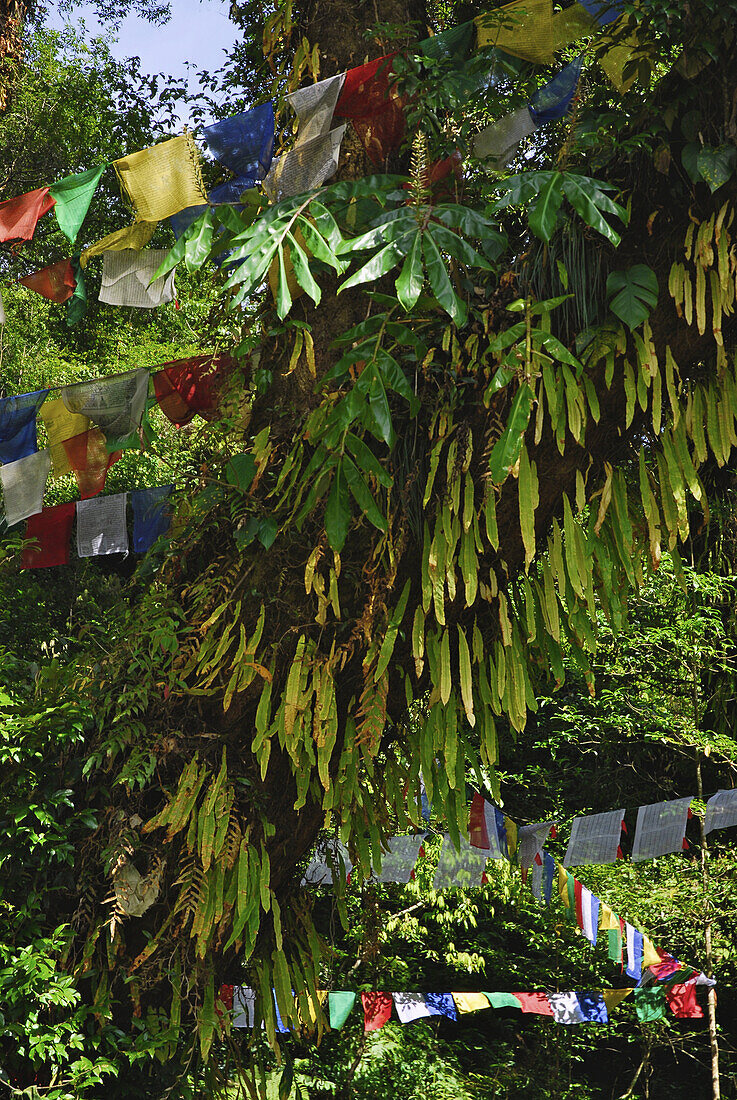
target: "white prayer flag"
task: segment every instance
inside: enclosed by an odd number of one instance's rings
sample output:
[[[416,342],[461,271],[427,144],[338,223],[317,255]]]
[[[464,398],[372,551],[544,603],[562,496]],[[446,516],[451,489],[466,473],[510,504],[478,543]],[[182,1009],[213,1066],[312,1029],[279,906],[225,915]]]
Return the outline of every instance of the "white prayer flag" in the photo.
[[[109,437],[124,437],[140,426],[145,406],[149,381],[149,373],[144,367],[131,371],[106,377],[102,377],[66,386],[61,391],[61,397],[66,408],[72,413],[86,416]]]
[[[336,879],[347,878],[351,871],[352,865],[344,842],[331,838],[319,844],[314,855],[303,876],[302,885],[309,885],[316,886],[333,884]]]
[[[582,816],[574,819],[570,839],[563,863],[565,867],[612,863],[616,861],[618,849],[620,845],[624,808],[598,814]]]
[[[399,1020],[404,1024],[409,1023],[417,1019],[437,1015],[429,1010],[422,993],[400,992],[392,995]]]
[[[286,97],[298,117],[298,130],[295,145],[299,145],[326,134],[330,128],[336,103],[343,86],[346,74],[345,72],[297,90]]]
[[[384,883],[408,883],[416,863],[424,838],[422,834],[418,836],[401,836],[389,838],[387,852],[382,854],[381,870],[376,876],[378,881]]]
[[[579,1024],[586,1020],[575,991],[562,993],[548,994],[548,999],[553,1012],[555,1022],[562,1024]]]
[[[693,795],[681,799],[639,807],[632,853],[632,861],[640,861],[675,852],[681,852],[690,805]]]
[[[536,856],[541,852],[555,822],[547,821],[548,822],[535,823],[518,827],[518,860],[521,868],[526,869],[532,866]]]
[[[126,525],[126,493],[121,493],[78,501],[76,507],[77,535],[77,550],[79,558],[86,557],[128,552],[128,537]]]
[[[434,878],[434,889],[457,886],[465,888],[480,885],[485,870],[488,850],[473,848],[465,839],[461,838],[461,849],[457,852],[450,837],[447,833],[443,839],[440,857]]]
[[[730,790],[719,790],[707,802],[704,826],[704,830],[706,834],[715,829],[729,828],[737,825],[737,789]]]
[[[129,306],[139,308],[154,308],[172,300],[174,296],[174,270],[151,283],[153,276],[168,254],[168,250],[151,249],[142,251],[127,249],[119,251],[104,251],[103,256],[103,267],[99,301],[116,306]]]
[[[475,136],[474,143],[474,155],[478,158],[490,158],[492,168],[503,168],[514,155],[521,141],[533,133],[536,128],[528,107],[524,106],[492,123]]]
[[[0,289],[0,326],[4,326],[6,319],[2,294],[2,292]]]
[[[7,525],[11,527],[37,513],[41,512],[43,497],[51,465],[50,451],[46,448],[10,463],[3,464],[0,470],[5,507],[5,517]]]
[[[255,1005],[256,995],[254,990],[249,987],[236,985],[233,992],[233,1014],[232,1023],[234,1027],[251,1028],[255,1027]]]
[[[326,134],[298,145],[282,156],[274,159],[270,172],[262,183],[265,191],[274,202],[319,187],[337,170],[341,143],[346,129],[346,123]]]

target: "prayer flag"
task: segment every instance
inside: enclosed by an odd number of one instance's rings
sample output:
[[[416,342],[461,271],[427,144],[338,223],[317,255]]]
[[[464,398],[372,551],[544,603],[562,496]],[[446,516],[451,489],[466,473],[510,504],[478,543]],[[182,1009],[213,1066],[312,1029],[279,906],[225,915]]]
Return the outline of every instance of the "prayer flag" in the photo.
[[[502,169],[514,155],[521,141],[533,133],[536,128],[528,107],[524,106],[492,123],[476,135],[473,147],[475,157],[489,159],[492,170]]]
[[[218,998],[225,1008],[229,1010],[233,1009],[234,992],[235,986],[228,984],[222,984],[218,994]]]
[[[0,327],[4,326],[6,322],[6,318],[3,299],[2,292],[0,289]]]
[[[84,500],[97,495],[104,487],[108,468],[121,458],[121,451],[108,452],[104,436],[99,430],[94,428],[63,441],[61,446],[66,454],[69,468],[75,475],[81,498]],[[55,458],[52,452],[52,463]]]
[[[555,46],[552,0],[512,0],[514,1],[476,18],[477,28],[477,40],[479,49],[493,47],[520,58],[543,65],[552,63]]]
[[[659,966],[660,962],[660,955],[650,939],[643,934],[643,956],[642,963],[643,967]]]
[[[599,26],[604,26],[618,19],[623,12],[624,6],[624,0],[579,0],[580,5],[593,17]]]
[[[4,201],[0,203],[0,242],[32,240],[38,220],[54,206],[55,202],[47,186]]]
[[[177,240],[208,208],[207,203],[189,207],[169,217],[169,223]]]
[[[272,988],[272,1001],[274,1009],[275,1019],[275,1027],[277,1032],[282,1033],[288,1033],[290,1029],[284,1022],[281,1016],[275,991]]]
[[[731,828],[737,825],[737,789],[730,790],[719,790],[707,801],[704,825],[704,830],[706,834],[715,829]]]
[[[152,282],[155,274],[168,254],[166,249],[153,249],[140,252],[132,249],[103,252],[103,271],[98,301],[117,306],[130,306],[136,308],[155,308],[174,299],[174,270]]]
[[[531,97],[529,105],[529,111],[533,122],[538,126],[560,119],[567,113],[572,102],[579,82],[583,60],[581,54]]]
[[[460,851],[456,851],[450,836],[446,834],[443,839],[440,856],[433,883],[434,890],[455,886],[466,888],[480,885],[488,854],[471,846],[462,837]]]
[[[250,180],[242,189],[255,186],[256,182],[263,179],[269,171],[273,154],[275,123],[273,103],[269,101],[255,108],[220,121],[203,128],[203,140],[214,157],[238,178],[244,178]]]
[[[420,993],[394,992],[392,996],[398,1017],[401,1023],[406,1024],[421,1018],[425,1018],[435,1015],[426,1003],[424,995]]]
[[[601,902],[600,911],[599,927],[603,930],[607,930],[608,946],[608,956],[610,960],[616,963],[622,963],[622,939],[620,918],[605,904]]]
[[[345,80],[346,73],[341,73],[318,82],[299,89],[286,97],[296,114],[298,120],[297,145],[322,136],[330,130],[334,110]]]
[[[522,1003],[519,995],[501,992],[485,992],[485,995],[489,1002],[492,1008],[499,1009],[507,1007],[522,1009]]]
[[[391,1015],[393,1001],[391,993],[377,992],[363,992],[361,996],[364,1012],[364,1031],[371,1031],[380,1029],[387,1023]]]
[[[444,1016],[454,1021],[458,1018],[455,1004],[451,993],[425,993],[424,998],[430,1015],[439,1015]]]
[[[207,415],[215,411],[220,390],[235,366],[235,361],[229,354],[208,355],[173,361],[164,365],[153,376],[154,389],[161,408],[170,421],[177,427],[187,425],[197,413],[205,419],[212,419]]]
[[[80,558],[128,552],[128,539],[126,525],[126,492],[103,497],[78,501],[76,506],[77,524],[77,553]]]
[[[295,146],[284,155],[274,159],[270,172],[263,182],[264,190],[274,202],[315,189],[320,186],[337,171],[341,144],[346,128],[344,123],[324,135]]]
[[[539,901],[543,901],[547,906],[551,902],[553,886],[556,876],[556,864],[554,858],[544,850],[539,854],[540,862],[538,863],[536,858],[533,865],[531,889],[535,898]]]
[[[558,875],[558,885],[559,895],[566,910],[566,914],[571,920],[576,921],[575,886],[575,879],[567,870],[560,865],[557,865]]]
[[[659,981],[664,981],[671,977],[682,969],[682,965],[675,957],[661,949],[656,949],[660,959],[660,963],[651,965],[649,969]]]
[[[133,534],[133,550],[137,553],[145,553],[159,537],[167,533],[171,519],[169,499],[174,488],[173,484],[157,487],[131,491],[130,496],[134,519]]]
[[[666,1007],[665,989],[661,985],[656,986],[642,987],[634,989],[632,994],[636,1009],[638,1020],[642,1022],[651,1022],[665,1017]]]
[[[346,118],[350,120],[363,145],[367,155],[374,165],[383,165],[390,153],[400,146],[405,135],[406,125],[404,102],[392,85],[392,65],[396,52],[348,71],[334,110],[335,118]]]
[[[49,191],[56,203],[54,211],[60,228],[70,241],[74,242],[86,215],[100,179],[107,165],[103,165],[62,179],[51,185]]]
[[[80,257],[80,265],[85,268],[90,259],[105,252],[127,250],[141,250],[148,244],[156,228],[156,222],[136,222],[132,226],[113,232],[82,251]]]
[[[627,997],[634,991],[630,987],[623,989],[617,989],[603,990],[601,995],[609,1013],[615,1008]]]
[[[28,519],[25,534],[25,540],[36,540],[35,544],[24,547],[21,559],[21,569],[52,567],[69,563],[71,529],[75,515],[75,502],[68,502],[50,508],[46,508]]]
[[[387,842],[388,851],[382,855],[381,870],[376,877],[379,882],[386,883],[394,882],[399,883],[408,883],[414,869],[424,837],[422,834],[418,836],[401,836],[389,838]]]
[[[416,47],[418,53],[425,57],[438,60],[448,58],[463,61],[469,56],[473,46],[475,23],[471,20],[462,24],[450,27],[436,35],[420,41]]]
[[[347,848],[339,839],[331,837],[317,845],[315,854],[308,865],[302,880],[302,885],[330,885],[337,881],[345,881],[351,871],[352,867]]]
[[[486,850],[488,858],[498,859],[507,854],[505,822],[503,813],[481,794],[476,792],[473,798],[469,815],[469,838],[472,846]]]
[[[570,44],[578,41],[582,38],[596,33],[599,25],[580,3],[575,3],[569,7],[553,14],[553,26],[556,50],[561,49]]]
[[[608,1007],[604,998],[601,993],[595,992],[580,992],[576,994],[579,1005],[579,1009],[585,1022],[594,1023],[608,1023]]]
[[[465,993],[453,992],[452,994],[456,1007],[459,1012],[464,1014],[490,1008],[489,999],[485,993]]]
[[[420,791],[421,811],[422,817],[425,821],[429,822],[431,818],[431,805],[428,797],[424,779],[424,775],[420,774]]]
[[[574,892],[577,923],[590,943],[594,946],[597,941],[598,931],[600,900],[578,881],[574,880]]]
[[[632,853],[632,861],[641,861],[665,854],[681,851],[692,796],[671,801],[639,807]]]
[[[207,201],[207,194],[201,177],[199,155],[191,134],[187,132],[181,135],[114,161],[113,165],[123,188],[128,195],[136,210],[137,221],[156,222],[177,213],[184,208]]]
[[[62,304],[72,296],[76,285],[76,281],[70,259],[64,259],[33,273],[23,277],[18,281],[23,285],[52,301],[58,304]]]
[[[52,476],[60,477],[73,472],[63,445],[64,441],[86,432],[90,426],[90,421],[86,416],[70,413],[60,397],[46,402],[41,406],[39,415],[45,427],[52,459]]]
[[[548,1000],[550,1004],[555,1022],[561,1024],[578,1024],[584,1022],[585,1018],[580,1006],[576,992],[548,994]]]
[[[80,382],[61,388],[61,398],[69,412],[85,416],[105,434],[107,443],[128,435],[140,426],[148,392],[149,374],[145,368],[139,368],[131,371]]]
[[[20,522],[41,511],[44,493],[50,469],[51,459],[48,449],[43,449],[13,462],[1,466],[0,471],[5,507],[5,518],[7,525],[11,527]]]
[[[612,863],[616,861],[621,835],[624,809],[574,818],[572,825],[571,835],[563,863],[565,867]]]
[[[245,986],[235,986],[233,993],[233,1017],[232,1022],[235,1027],[251,1028],[255,1027],[255,1005],[256,997],[255,992],[252,988]]]
[[[548,821],[521,826],[518,831],[518,863],[523,870],[532,867],[536,856],[543,852],[543,846],[547,840],[554,822]]]
[[[72,295],[67,302],[67,314],[66,323],[69,328],[74,327],[85,314],[87,309],[87,292],[79,257],[72,257],[71,262],[73,274],[75,281],[75,287]]]
[[[330,992],[328,997],[330,1028],[334,1029],[338,1029],[342,1028],[354,1006],[357,996],[355,992],[338,991],[340,992]]]
[[[643,937],[641,933],[634,928],[631,924],[626,923],[625,929],[626,933],[627,962],[626,973],[635,980],[640,981],[642,974]]]
[[[692,980],[682,984],[675,984],[665,988],[665,995],[669,1006],[675,1018],[704,1018],[703,1008],[697,1003],[695,993],[696,989],[695,982]]]
[[[37,451],[37,437],[36,420],[38,411],[49,391],[45,389],[25,394],[12,396],[0,400],[0,463],[12,463]]]
[[[553,1016],[553,1009],[546,994],[533,992],[528,993],[522,992],[516,992],[512,995],[520,1002],[520,1006],[523,1012],[549,1016]]]

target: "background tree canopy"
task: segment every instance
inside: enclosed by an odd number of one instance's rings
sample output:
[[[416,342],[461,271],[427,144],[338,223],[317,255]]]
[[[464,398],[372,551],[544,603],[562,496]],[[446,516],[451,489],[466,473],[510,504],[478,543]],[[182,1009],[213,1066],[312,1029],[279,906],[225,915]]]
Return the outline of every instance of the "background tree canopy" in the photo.
[[[336,176],[319,190],[271,202],[259,191],[202,215],[172,249],[182,307],[137,315],[94,302],[77,329],[13,282],[58,255],[62,235],[50,224],[21,255],[2,254],[7,322],[2,335],[2,393],[11,394],[226,347],[239,362],[216,422],[176,433],[152,409],[146,445],[115,464],[107,485],[115,491],[174,480],[180,491],[172,531],[135,569],[127,560],[21,573],[19,531],[5,531],[0,555],[2,707],[0,976],[2,1080],[13,1094],[48,1097],[249,1095],[371,1097],[713,1095],[708,1031],[699,1023],[638,1024],[624,1011],[608,1029],[567,1029],[507,1012],[364,1034],[356,1014],[341,1033],[303,1027],[318,989],[576,989],[624,983],[553,910],[538,907],[507,863],[478,891],[435,892],[429,883],[438,834],[466,835],[470,792],[481,789],[518,822],[558,819],[734,786],[734,542],[732,448],[737,444],[735,354],[735,3],[712,0],[693,5],[624,0],[618,22],[588,26],[541,65],[482,42],[433,37],[491,10],[490,26],[508,26],[494,5],[332,2],[232,5],[244,42],[208,87],[223,116],[273,96],[282,151],[294,140],[287,92],[395,51],[391,101],[406,119],[405,141],[378,157],[359,126],[347,129]],[[95,44],[35,27],[19,4],[3,38],[2,199],[156,141],[180,88],[154,84]],[[678,957],[718,972],[724,1088],[733,1087],[734,856],[727,831],[679,856],[591,869],[586,883]],[[476,134],[521,108],[582,51],[584,72],[568,113],[538,129],[495,171]],[[427,866],[407,888],[372,883],[387,836],[421,829],[421,777],[433,808]],[[346,843],[355,871],[333,894],[299,885],[313,844],[328,836]],[[233,1031],[218,992],[222,982],[253,985],[264,1033]],[[154,902],[140,916],[127,916],[114,887],[126,867],[147,880]],[[83,227],[87,245],[130,220],[112,190]],[[278,1042],[272,991],[296,1038]],[[53,502],[75,499],[75,486],[58,481]],[[153,245],[171,247],[171,231],[160,225]]]

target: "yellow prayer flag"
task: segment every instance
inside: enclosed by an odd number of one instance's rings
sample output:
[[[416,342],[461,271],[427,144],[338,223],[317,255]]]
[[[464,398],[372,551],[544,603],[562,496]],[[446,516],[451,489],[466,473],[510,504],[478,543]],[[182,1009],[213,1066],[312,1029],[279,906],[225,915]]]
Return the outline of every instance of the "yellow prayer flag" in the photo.
[[[599,27],[598,23],[580,3],[575,3],[570,7],[553,15],[553,28],[555,49],[560,49],[598,31]]]
[[[569,907],[568,889],[568,871],[560,864],[556,864],[558,879],[558,889],[561,900],[564,906],[567,908]]]
[[[45,401],[39,412],[47,433],[49,450],[52,458],[52,477],[60,477],[73,472],[63,442],[90,429],[90,419],[83,415],[69,412],[61,398]]]
[[[130,226],[112,233],[82,251],[80,258],[80,264],[84,269],[90,259],[106,251],[118,251],[129,249],[140,251],[150,240],[156,228],[157,222],[137,222]]]
[[[489,1008],[490,1003],[487,997],[482,993],[458,993],[452,992],[452,996],[455,1002],[457,1008],[460,1013],[468,1013]]]
[[[504,820],[506,832],[508,856],[511,860],[516,853],[518,840],[518,828],[516,824],[512,819],[505,815]]]
[[[599,916],[599,928],[602,930],[615,930],[620,928],[620,921],[618,915],[613,912],[611,908],[602,902],[600,905]]]
[[[512,0],[512,2],[476,18],[478,48],[494,47],[521,58],[539,64],[548,64],[552,62],[555,48],[555,36],[553,20],[552,0]]]
[[[662,960],[658,952],[649,938],[643,934],[643,951],[642,966],[644,967],[661,965]]]
[[[602,990],[601,994],[606,1006],[608,1012],[617,1007],[619,1003],[628,996],[633,991],[630,987],[626,989],[616,989]]]
[[[173,215],[187,207],[206,203],[208,198],[201,175],[198,151],[190,134],[185,134],[119,159],[113,163],[121,185],[130,198],[135,208],[138,221],[155,222]]]
[[[299,1000],[295,996],[295,1005],[297,1012],[297,1016],[301,1023],[309,1027],[314,1027],[317,1021],[318,1005],[322,1004],[327,996],[327,991],[321,990],[316,990],[318,1001],[317,1005],[311,996],[307,994],[307,1013],[305,1019],[299,1005]]]

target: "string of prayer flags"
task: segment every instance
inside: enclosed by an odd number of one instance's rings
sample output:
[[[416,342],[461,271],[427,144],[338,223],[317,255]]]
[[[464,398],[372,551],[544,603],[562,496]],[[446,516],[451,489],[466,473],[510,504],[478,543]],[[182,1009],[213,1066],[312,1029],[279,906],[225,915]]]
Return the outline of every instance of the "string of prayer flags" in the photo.
[[[66,455],[70,471],[74,473],[82,501],[95,496],[103,490],[108,470],[122,456],[120,451],[109,453],[104,435],[99,429],[93,428],[63,441],[61,445]]]
[[[144,367],[120,374],[102,377],[65,386],[61,391],[61,399],[69,412],[85,416],[105,434],[107,450],[115,450],[115,441],[128,435],[141,425],[148,390],[149,374]]]
[[[254,186],[267,175],[272,161],[275,132],[275,120],[273,103],[269,101],[253,109],[219,121],[206,127],[203,132],[203,140],[216,160],[230,170],[237,180],[243,181],[242,191]]]
[[[7,397],[0,400],[0,463],[11,463],[28,456],[37,450],[37,431],[36,426],[37,414],[49,390],[44,389],[26,394]]]
[[[632,851],[632,861],[641,861],[665,854],[681,851],[685,840],[685,832],[692,796],[679,799],[639,807]]]
[[[90,259],[107,252],[127,250],[139,251],[145,247],[151,239],[157,226],[157,222],[137,222],[130,226],[113,232],[82,251],[80,255],[80,264],[82,268],[86,267]]]
[[[388,843],[388,851],[382,854],[381,870],[376,876],[378,881],[384,883],[408,883],[413,873],[425,835],[417,836],[400,836],[389,838]]]
[[[71,530],[75,515],[75,502],[70,502],[46,508],[28,519],[25,534],[25,540],[34,540],[24,547],[21,558],[21,569],[38,568],[46,568],[69,564]]]
[[[63,443],[74,436],[85,433],[90,428],[90,421],[86,416],[70,413],[60,397],[46,401],[41,405],[39,413],[47,434],[52,461],[52,476],[57,478],[69,474],[72,470],[67,453],[64,448]]]
[[[18,281],[23,285],[57,304],[62,304],[72,297],[76,286],[76,280],[70,259],[63,259],[38,271],[23,277]]]
[[[390,153],[400,146],[406,131],[406,123],[403,99],[397,94],[392,85],[392,64],[395,52],[348,71],[335,107],[335,118],[349,118],[369,158],[377,166],[383,165]]]
[[[330,1025],[331,1029],[338,1029],[342,1028],[354,1006],[356,1000],[357,994],[353,992],[341,991],[337,992],[330,992],[328,996],[329,1016]]]
[[[50,471],[51,459],[48,449],[43,449],[13,462],[0,466],[0,472],[5,508],[5,518],[7,525],[11,527],[41,511],[44,492]]]
[[[641,933],[630,924],[626,923],[625,927],[626,935],[626,941],[627,959],[626,972],[630,977],[639,982],[642,976],[643,937]]]
[[[174,286],[174,270],[154,280],[154,275],[168,254],[168,250],[154,249],[139,252],[131,248],[120,251],[107,251],[103,253],[103,267],[99,301],[111,305],[150,309],[172,301],[175,295]]]
[[[617,858],[624,816],[624,808],[602,813],[578,817],[573,820],[570,839],[563,862],[564,867],[614,863]]]
[[[159,538],[167,533],[171,520],[170,499],[174,486],[170,484],[162,486],[131,491],[129,495],[133,513],[133,550],[137,553],[145,553]]]
[[[121,185],[135,208],[137,221],[157,222],[177,213],[183,209],[207,201],[207,195],[200,171],[199,154],[190,133],[186,133],[114,161],[113,165]]]
[[[737,789],[730,790],[719,790],[707,801],[704,823],[704,831],[706,835],[714,829],[732,828],[737,824]]]
[[[10,199],[0,202],[0,242],[28,241],[33,238],[36,226],[40,218],[54,207],[55,201],[51,195],[48,187],[43,187]]]
[[[322,136],[329,131],[337,102],[347,75],[343,72],[311,85],[299,89],[286,97],[297,117],[298,127],[296,143],[301,144]]]
[[[263,182],[264,190],[274,202],[308,191],[320,186],[337,171],[341,144],[346,128],[344,124],[315,139],[296,145],[284,155],[274,159],[269,173]]]
[[[393,999],[391,993],[377,992],[363,992],[361,997],[364,1013],[364,1030],[368,1032],[382,1028],[390,1019],[393,1003]]]
[[[77,533],[77,553],[80,558],[128,552],[128,539],[126,523],[126,492],[108,496],[78,501],[76,505]]]
[[[49,186],[49,191],[56,204],[54,210],[60,229],[73,244],[76,239],[102,175],[108,165],[103,165],[62,179]]]
[[[584,56],[580,55],[562,69],[558,74],[531,97],[529,105],[529,111],[533,122],[537,127],[560,119],[568,112],[574,97],[580,78]]]
[[[552,0],[512,0],[512,2],[477,17],[477,42],[479,49],[492,47],[534,63],[544,65],[552,63],[556,45],[553,18]]]
[[[450,887],[468,888],[480,885],[485,871],[487,852],[473,847],[461,837],[460,842],[460,851],[456,849],[450,836],[446,834],[443,839],[440,855],[433,882],[434,890]]]
[[[598,935],[600,900],[576,879],[574,885],[576,916],[577,923],[592,946],[596,945]]]
[[[153,375],[154,390],[161,409],[176,428],[188,424],[197,413],[205,419],[215,410],[220,389],[234,368],[235,360],[228,354],[216,355],[206,355],[173,361],[165,365]]]

